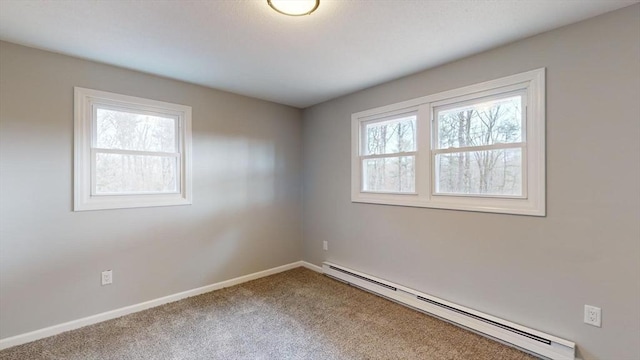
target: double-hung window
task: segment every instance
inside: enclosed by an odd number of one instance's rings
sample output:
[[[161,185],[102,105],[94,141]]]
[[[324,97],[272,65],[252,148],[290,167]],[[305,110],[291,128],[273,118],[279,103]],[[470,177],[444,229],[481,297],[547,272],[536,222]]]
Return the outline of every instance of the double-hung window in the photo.
[[[544,69],[532,71],[358,113],[352,115],[352,201],[385,204],[545,216],[545,145]]]
[[[512,198],[526,198],[525,160],[523,157],[526,143],[523,111],[526,109],[526,94],[521,91],[513,93],[500,93],[496,95],[467,101],[447,103],[433,107],[433,170],[434,178],[433,195],[490,196]]]
[[[74,211],[89,210],[191,204],[190,178],[191,107],[82,88],[75,88],[75,188]]]
[[[362,164],[363,177],[362,188],[363,192],[398,193],[415,193],[415,169],[416,147],[416,113],[403,113],[370,120],[361,123],[361,131],[365,140],[361,142]]]

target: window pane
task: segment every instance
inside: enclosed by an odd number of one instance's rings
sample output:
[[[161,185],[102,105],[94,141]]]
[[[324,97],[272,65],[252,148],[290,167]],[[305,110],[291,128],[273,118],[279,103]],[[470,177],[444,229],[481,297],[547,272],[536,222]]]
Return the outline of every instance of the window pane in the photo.
[[[522,196],[522,149],[518,148],[506,149],[449,153],[436,155],[436,193],[480,195],[491,195]]]
[[[363,190],[373,192],[415,192],[415,156],[403,156],[401,157],[395,157],[372,159],[367,159],[363,161]]]
[[[365,124],[365,144],[364,155],[383,154],[388,154],[402,152],[410,152],[416,150],[416,115],[411,115],[391,120]]]
[[[437,124],[438,148],[443,149],[454,147],[460,147],[490,145],[498,143],[507,143],[522,142],[522,95],[482,102],[464,106],[439,111],[436,107]]]
[[[162,152],[176,152],[175,119],[173,118],[155,116],[98,108],[97,111],[96,132],[97,136],[96,141],[96,147],[110,149],[132,150]]]
[[[177,183],[176,179],[177,169],[177,157],[138,155],[130,155],[103,153],[96,153],[96,194],[145,193],[172,193],[177,192]]]

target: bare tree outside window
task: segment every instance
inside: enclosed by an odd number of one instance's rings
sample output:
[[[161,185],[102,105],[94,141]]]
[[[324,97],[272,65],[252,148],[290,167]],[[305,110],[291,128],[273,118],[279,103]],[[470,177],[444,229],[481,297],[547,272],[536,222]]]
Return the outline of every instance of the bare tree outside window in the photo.
[[[96,139],[95,170],[96,194],[141,193],[169,193],[178,191],[177,186],[178,182],[176,178],[178,164],[176,136],[176,119],[143,114],[98,108],[96,112]]]
[[[192,204],[191,126],[192,110],[190,106],[79,87],[74,87],[74,211],[188,205]]]
[[[437,133],[437,146],[439,150],[436,155],[436,193],[457,194],[523,196],[522,170],[523,158],[522,150],[523,132],[522,109],[522,96],[518,95],[479,103],[440,110],[436,109]]]
[[[545,92],[545,68],[540,68],[487,81],[358,112],[351,114],[351,201],[361,203],[378,204],[539,216],[546,215],[545,139],[546,127]]]
[[[365,191],[406,193],[415,191],[415,166],[416,136],[416,115],[406,116],[394,119],[365,124],[365,134],[366,138],[364,151],[366,155],[373,156],[363,160],[363,187]]]

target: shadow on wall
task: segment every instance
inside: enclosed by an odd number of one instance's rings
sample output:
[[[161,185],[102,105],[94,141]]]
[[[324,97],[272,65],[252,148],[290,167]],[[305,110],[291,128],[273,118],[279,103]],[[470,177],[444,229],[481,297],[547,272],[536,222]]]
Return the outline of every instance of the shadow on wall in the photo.
[[[283,170],[277,168],[275,146],[273,142],[235,138],[212,137],[207,143],[200,145],[207,148],[200,153],[198,161],[193,162],[199,166],[194,166],[194,184],[199,197],[213,200],[208,203],[198,205],[207,207],[214,212],[231,212],[251,206],[271,204],[277,195],[283,195],[276,187],[276,174]],[[194,204],[198,201],[194,199]]]
[[[194,142],[193,173],[194,200],[192,205],[150,208],[106,210],[62,213],[58,205],[55,216],[31,208],[33,226],[28,228],[26,221],[7,223],[6,234],[16,234],[3,240],[3,248],[11,249],[12,256],[3,256],[2,301],[1,313],[12,333],[2,334],[2,338],[43,327],[42,318],[50,325],[218,282],[290,261],[291,248],[299,236],[295,218],[300,216],[296,168],[291,168],[291,150],[278,145],[275,140],[251,139],[238,137],[206,136],[201,133]],[[114,269],[114,284],[102,288],[99,281],[100,270]],[[21,309],[30,309],[29,321]],[[47,298],[47,306],[42,306],[42,298]]]

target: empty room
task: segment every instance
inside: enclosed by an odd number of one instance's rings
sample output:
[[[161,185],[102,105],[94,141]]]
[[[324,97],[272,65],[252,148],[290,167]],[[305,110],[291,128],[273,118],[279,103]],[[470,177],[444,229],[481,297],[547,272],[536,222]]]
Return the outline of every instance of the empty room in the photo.
[[[463,359],[640,360],[640,0],[462,0],[456,1],[340,0],[0,0],[0,360],[74,359]]]

